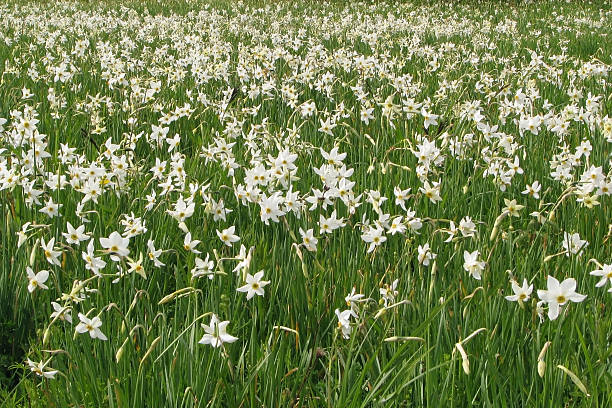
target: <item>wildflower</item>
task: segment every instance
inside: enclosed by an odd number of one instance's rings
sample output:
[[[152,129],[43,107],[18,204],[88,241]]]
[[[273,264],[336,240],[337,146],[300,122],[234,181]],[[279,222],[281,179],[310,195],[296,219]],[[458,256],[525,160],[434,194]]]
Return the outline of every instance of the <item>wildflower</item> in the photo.
[[[245,281],[247,281],[245,285],[238,288],[237,287],[237,291],[242,292],[247,292],[247,300],[250,300],[254,295],[263,296],[264,294],[264,287],[270,283],[270,281],[264,281],[262,280],[264,273],[263,269],[254,275],[247,274]]]
[[[349,339],[352,331],[352,327],[350,325],[351,310],[349,309],[341,312],[336,308],[335,313],[338,319],[338,328],[340,328],[342,335],[344,339]]]
[[[67,222],[67,226],[68,232],[62,234],[66,239],[69,244],[78,244],[82,241],[86,240],[90,238],[88,234],[84,233],[85,226],[82,225],[75,229],[70,222]]]
[[[154,242],[153,240],[149,239],[147,242],[147,247],[148,251],[147,254],[148,258],[154,262],[154,266],[157,267],[165,266],[165,264],[161,262],[158,258],[161,254],[162,252],[163,251],[159,249],[155,249]]]
[[[44,207],[39,210],[40,212],[45,214],[52,218],[59,215],[59,209],[64,205],[62,204],[58,204],[54,203],[51,197],[50,197]]]
[[[45,363],[41,362],[36,363],[29,359],[26,360],[32,372],[39,376],[50,379],[54,379],[56,374],[58,373],[58,370],[49,369],[45,367],[49,361]]]
[[[93,317],[95,318],[90,319],[81,313],[78,314],[80,322],[75,329],[77,333],[83,333],[88,332],[91,338],[93,339],[97,338],[106,342],[107,338],[99,328],[102,324],[102,322],[98,316]]]
[[[139,255],[139,259],[136,261],[128,258],[128,267],[129,265],[128,273],[130,273],[134,272],[141,276],[143,279],[147,279],[147,277],[143,265],[142,267],[143,257],[141,252]]]
[[[94,241],[95,240],[91,239],[87,247],[87,252],[82,252],[82,257],[85,261],[85,267],[87,270],[91,270],[94,274],[99,275],[99,271],[106,266],[106,262],[100,258],[96,257],[94,251]]]
[[[208,276],[211,280],[214,275],[214,261],[209,260],[210,255],[208,253],[205,260],[203,260],[197,256],[195,260],[195,267],[191,270],[192,278],[198,278],[202,276]]]
[[[376,247],[380,245],[387,240],[386,236],[384,234],[384,230],[380,225],[375,228],[369,227],[366,231],[361,237],[363,241],[370,244],[368,248],[368,253],[372,252]]]
[[[328,134],[328,135],[333,137],[333,133],[332,130],[336,127],[336,123],[332,122],[332,118],[328,118],[328,119],[324,121],[323,119],[320,120],[321,126],[318,130],[321,132]]]
[[[204,330],[205,328],[205,333],[199,341],[200,344],[209,344],[214,348],[222,346],[223,343],[232,343],[239,339],[238,338],[230,335],[226,332],[227,327],[230,322],[228,321],[219,321],[218,317],[214,314],[213,314],[209,325],[203,325]]]
[[[458,228],[461,233],[463,237],[474,237],[474,236],[476,232],[476,226],[475,224],[469,216],[464,216],[460,221],[459,227]]]
[[[343,222],[343,218],[339,219],[336,216],[336,210],[334,210],[329,218],[326,218],[321,215],[320,216],[319,224],[320,228],[320,233],[323,234],[328,233],[332,233],[336,229],[347,225]]]
[[[313,229],[309,229],[305,231],[301,228],[300,227],[299,231],[302,237],[302,243],[306,249],[312,252],[316,252],[317,248],[318,239],[313,235]]]
[[[108,238],[101,237],[99,240],[102,247],[107,250],[107,252],[111,254],[110,258],[114,261],[119,261],[120,257],[124,257],[129,255],[130,251],[128,248],[129,242],[129,238],[123,238],[117,231],[113,231]]]
[[[216,232],[221,241],[226,245],[230,247],[231,247],[233,243],[239,241],[240,237],[239,236],[234,234],[235,228],[235,226],[232,226],[226,229],[225,229],[221,232],[220,233],[217,229]]]
[[[572,254],[576,254],[579,256],[581,255],[584,248],[590,244],[585,240],[580,239],[579,233],[570,234],[564,231],[564,237],[562,246],[566,252],[565,253],[568,257]]]
[[[608,280],[612,285],[612,265],[608,264],[604,264],[601,268],[601,269],[594,270],[589,274],[593,276],[597,276],[601,277],[601,278],[596,285],[596,287],[601,287],[605,285]],[[607,291],[612,292],[612,288]]]
[[[575,292],[576,286],[576,281],[572,278],[567,278],[561,283],[555,278],[551,276],[548,276],[547,283],[547,290],[537,290],[538,297],[548,305],[548,316],[550,320],[555,320],[558,316],[560,311],[560,307],[564,305],[569,301],[576,302],[582,302],[586,297],[586,295],[582,295]]]
[[[424,120],[424,125],[425,129],[428,129],[430,125],[436,125],[438,124],[437,120],[439,117],[439,115],[437,115],[427,112],[424,107],[421,110],[421,115],[423,116]]]
[[[390,304],[394,303],[397,296],[399,292],[396,289],[400,279],[395,279],[391,285],[386,284],[378,290],[382,298],[383,302],[385,307],[386,307]]]
[[[245,245],[241,245],[239,255],[235,259],[240,261],[233,270],[236,274],[242,270],[246,270],[245,271],[249,269],[252,257],[252,254],[255,248],[251,247],[247,253]]]
[[[47,289],[49,288],[44,284],[47,280],[49,276],[49,272],[46,270],[42,270],[35,274],[32,269],[28,266],[26,269],[28,280],[28,290],[31,294],[36,288]]]
[[[397,233],[403,234],[406,230],[406,225],[401,221],[403,221],[403,217],[402,216],[398,216],[393,219],[390,224],[389,227],[388,231],[393,235]]]
[[[511,281],[511,285],[514,295],[505,296],[505,299],[512,301],[526,302],[529,299],[533,289],[533,285],[529,285],[527,279],[524,279],[522,286],[519,286],[517,282],[514,280]]]
[[[58,258],[61,253],[62,252],[54,250],[55,238],[51,238],[47,243],[42,237],[41,240],[41,248],[43,249],[46,260],[50,263],[54,265],[60,266],[61,264]]]
[[[430,263],[430,261],[436,258],[437,254],[433,253],[430,248],[429,243],[425,243],[424,245],[419,245],[418,248],[418,262],[424,266],[428,266]]]
[[[484,270],[485,265],[485,261],[478,261],[479,251],[477,250],[473,252],[464,251],[464,263],[463,268],[467,271],[477,280],[481,280],[481,271]]]
[[[397,186],[395,186],[394,189],[395,200],[395,204],[399,206],[405,211],[406,211],[405,205],[405,201],[406,201],[411,190],[410,188],[403,190]]]
[[[504,200],[506,207],[504,207],[501,211],[515,217],[519,217],[519,211],[525,207],[522,205],[517,204],[516,200],[515,199],[511,200],[505,199]]]
[[[356,293],[356,289],[354,286],[351,291],[345,298],[346,305],[350,307],[351,313],[352,316],[357,317],[357,305],[358,303],[363,301],[364,296],[365,295]]]
[[[419,187],[419,191],[423,193],[431,202],[435,204],[437,202],[442,200],[440,193],[440,182],[434,182],[430,185],[429,181],[425,180],[423,187]]]
[[[526,194],[536,199],[540,199],[539,193],[541,189],[541,186],[537,180],[532,183],[532,185],[526,185],[526,189],[522,192],[522,194]]]
[[[56,302],[51,302],[51,304],[54,310],[50,316],[51,320],[57,317],[58,319],[67,321],[68,323],[72,323],[72,317],[70,313],[70,308],[68,307],[63,307],[59,304]]]
[[[200,254],[201,252],[195,248],[202,241],[196,240],[192,240],[191,232],[187,232],[184,238],[184,243],[183,248],[187,251],[189,251],[196,254]]]

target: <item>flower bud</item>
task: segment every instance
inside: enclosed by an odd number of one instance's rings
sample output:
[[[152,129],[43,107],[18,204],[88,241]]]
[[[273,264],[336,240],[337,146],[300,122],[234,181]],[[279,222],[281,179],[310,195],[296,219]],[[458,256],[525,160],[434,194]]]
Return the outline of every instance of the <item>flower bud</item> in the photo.
[[[44,332],[43,337],[43,341],[42,343],[45,347],[48,342],[50,335],[50,329],[51,328],[47,327]]]
[[[124,352],[124,345],[122,345],[118,350],[115,357],[116,357],[116,362],[119,363],[122,356]]]
[[[539,363],[538,364],[537,367],[538,373],[541,378],[543,378],[545,373],[546,368],[546,364],[545,361],[541,360],[537,362]]]
[[[36,240],[34,244],[29,258],[30,266],[33,268],[36,257],[36,253],[39,246],[39,240]]]

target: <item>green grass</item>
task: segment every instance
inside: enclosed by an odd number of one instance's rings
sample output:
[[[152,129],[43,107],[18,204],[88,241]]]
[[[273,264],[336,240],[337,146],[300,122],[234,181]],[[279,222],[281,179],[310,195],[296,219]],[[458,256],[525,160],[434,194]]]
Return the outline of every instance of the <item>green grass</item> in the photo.
[[[534,3],[322,2],[79,2],[51,3],[14,1],[0,6],[0,118],[8,119],[0,136],[0,204],[4,215],[0,228],[0,405],[70,407],[243,407],[534,406],[609,406],[612,402],[610,294],[588,273],[611,261],[612,206],[609,195],[598,195],[599,205],[589,208],[577,201],[583,172],[601,166],[604,181],[610,183],[610,141],[604,123],[611,115],[610,78],[612,47],[608,27],[612,12],[608,2],[572,3],[549,1]],[[235,190],[259,162],[267,168],[284,148],[298,155],[292,188],[304,200],[325,187],[314,169],[326,164],[319,149],[327,151],[339,148],[360,204],[353,213],[342,200],[282,216],[278,222],[262,223],[259,204],[236,199]],[[76,168],[61,160],[61,143],[77,149],[79,167],[104,166],[106,174],[91,178],[102,191],[97,202],[87,201],[85,230],[94,240],[96,254],[107,262],[99,278],[86,269],[82,254],[89,240],[71,246],[63,236],[69,222],[76,227],[82,223],[75,211],[83,198],[78,181],[59,190],[44,182],[61,173],[70,180]],[[392,235],[372,253],[361,236],[380,216],[366,193],[373,189],[388,199],[380,208],[392,219],[407,212],[393,202],[395,186],[412,189],[406,204],[423,221],[421,230]],[[568,94],[574,88],[583,94],[575,106],[585,108],[588,96],[600,97],[592,127],[570,119],[567,134],[559,136],[544,122],[536,135],[518,128],[521,116],[559,117],[572,102]],[[547,276],[577,279],[577,292],[588,296],[581,303],[569,303],[556,320],[537,317],[537,289],[547,289]],[[37,128],[50,155],[29,173],[23,159],[32,144],[18,144],[20,117],[30,106],[37,114]],[[130,259],[113,262],[98,240],[125,228],[121,221],[131,214],[142,219],[148,230],[129,239]],[[244,285],[245,270],[233,273],[240,244],[254,248],[248,273],[265,270],[265,295],[249,299],[236,289]],[[181,136],[173,153],[146,140],[163,115],[188,103],[194,111],[168,125],[168,137]],[[572,154],[585,139],[593,146],[589,157],[571,167],[567,184],[554,179],[552,161],[565,144]],[[514,152],[484,134],[463,112],[466,103],[478,101],[484,122],[513,137]],[[220,348],[199,344],[213,313],[230,323],[226,331],[239,339]],[[382,112],[388,96],[400,109],[410,97],[441,118],[426,129],[419,108],[412,118],[399,111],[391,122]],[[197,256],[182,247],[186,229],[199,241],[200,257],[215,260],[215,278],[191,279]],[[444,159],[421,176],[415,153],[422,139],[434,142]],[[345,298],[353,288],[364,297],[350,321],[351,335],[344,339],[334,311],[348,309]],[[100,317],[107,342],[75,332],[79,313]],[[27,181],[43,192],[39,199],[64,205],[52,219],[26,200]],[[492,175],[491,159],[507,169],[517,156],[522,169],[503,190]],[[230,150],[237,166],[230,174],[221,153],[209,162],[200,154],[222,140],[235,144]],[[509,301],[511,276],[535,285],[530,299],[522,305]],[[192,196],[196,208],[183,227],[168,213],[179,199]],[[476,223],[475,235],[446,241],[451,220],[457,225],[467,215]],[[174,178],[175,190],[161,194],[175,152],[181,153],[184,183]],[[464,251],[477,251],[486,265],[478,281],[464,269]],[[561,255],[564,231],[589,242],[580,255]],[[28,292],[27,268],[50,271],[47,288]],[[319,216],[329,217],[334,209],[347,225],[327,235],[319,233]],[[60,266],[48,263],[38,241],[55,237]],[[441,202],[433,203],[419,190],[425,180],[441,182]],[[321,123],[343,103],[345,112],[330,135],[320,131]],[[27,358],[59,371],[53,380],[39,377],[29,370]],[[51,319],[52,301],[71,308],[73,323]],[[398,280],[393,308],[385,309],[380,289]],[[228,248],[216,232],[234,225],[241,240]],[[299,230],[313,229],[318,241],[316,253],[303,246]],[[133,271],[112,282],[142,253],[146,280]],[[437,257],[427,266],[418,262],[419,246],[428,243]],[[165,265],[157,269],[147,255],[147,240],[153,240]],[[525,206],[516,217],[501,217],[506,198]],[[208,211],[212,199],[232,210],[223,222]],[[86,282],[85,300],[66,300],[76,280]],[[532,96],[522,108],[511,109],[503,102],[520,92]],[[249,97],[250,85],[268,81],[276,87],[267,94]],[[65,83],[53,78],[62,60],[74,73]],[[537,179],[542,185],[539,200],[520,193]],[[160,181],[149,171],[158,159],[169,162]],[[157,80],[161,90],[145,101],[135,84],[146,90]],[[314,100],[318,112],[302,118],[299,105]],[[367,124],[359,118],[363,104],[372,104],[374,117]],[[259,187],[267,195],[288,190],[279,183]],[[543,376],[538,374],[539,354],[548,341]],[[26,222],[33,223],[20,247],[17,234]],[[120,146],[110,157],[103,154],[108,139]],[[282,85],[293,86],[298,106],[293,106]],[[464,141],[463,154],[452,154],[452,140]],[[84,54],[72,53],[78,40],[88,39]],[[48,98],[50,87],[66,102],[55,105]],[[602,76],[585,73],[588,63],[604,69]],[[157,192],[157,204],[146,210],[146,195]],[[13,184],[6,182],[10,168],[23,176]],[[315,83],[333,73],[328,89]],[[230,103],[222,92],[238,89]],[[528,214],[541,210],[544,224]],[[531,66],[533,51],[544,63]],[[27,88],[34,96],[23,100],[21,88]],[[312,81],[305,79],[306,66],[312,69]],[[126,173],[116,167],[123,156]],[[356,85],[367,94],[361,102]]]

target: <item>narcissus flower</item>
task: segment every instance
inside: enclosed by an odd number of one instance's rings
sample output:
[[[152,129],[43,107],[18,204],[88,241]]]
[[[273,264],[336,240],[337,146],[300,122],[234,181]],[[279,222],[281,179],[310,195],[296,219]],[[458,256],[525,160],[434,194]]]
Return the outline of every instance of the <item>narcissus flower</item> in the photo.
[[[129,238],[123,238],[117,231],[113,231],[107,239],[103,237],[99,239],[101,246],[107,250],[111,254],[110,258],[114,261],[119,261],[120,257],[124,257],[129,255],[130,251],[128,248],[129,242]]]
[[[596,285],[596,287],[601,287],[605,285],[608,280],[611,284],[612,282],[612,265],[606,264],[604,264],[600,269],[590,272],[590,275],[595,276],[601,277],[601,278]],[[612,288],[607,291],[612,292]]]
[[[36,288],[47,289],[49,288],[44,284],[47,280],[49,276],[49,272],[46,270],[42,270],[35,274],[31,268],[27,266],[26,270],[29,283],[28,284],[28,290],[31,294]]]
[[[222,346],[223,343],[231,343],[235,342],[239,338],[229,335],[226,330],[229,323],[229,321],[220,321],[214,313],[211,319],[210,325],[202,325],[206,332],[198,343],[203,344],[209,344],[214,348]]]
[[[484,261],[478,261],[479,253],[478,249],[472,253],[464,250],[464,263],[463,268],[473,276],[476,280],[481,280],[481,272],[484,268],[486,264]]]
[[[58,370],[51,369],[46,367],[49,361],[49,359],[46,363],[40,362],[36,363],[29,359],[26,360],[29,366],[30,370],[39,376],[50,379],[54,379],[56,374],[58,373]]]
[[[237,287],[237,291],[242,292],[247,292],[247,300],[249,300],[257,294],[259,296],[264,296],[264,286],[268,285],[271,281],[264,281],[262,280],[264,273],[263,269],[254,275],[247,274],[245,281],[247,281],[245,285],[238,288]]]
[[[219,230],[215,230],[220,240],[226,245],[230,247],[232,246],[234,242],[240,241],[240,237],[238,235],[234,234],[235,228],[235,226],[232,226],[219,232]]]
[[[106,342],[107,338],[100,329],[102,322],[100,318],[96,316],[91,319],[80,313],[78,315],[80,322],[75,329],[77,333],[84,333],[88,332],[91,338],[93,339],[97,338]]]
[[[529,285],[527,279],[524,279],[522,286],[519,286],[517,282],[514,280],[511,281],[511,284],[514,295],[505,296],[505,299],[512,301],[526,302],[529,299],[533,289],[533,285]]]
[[[537,291],[539,298],[548,304],[548,316],[551,320],[555,320],[558,316],[560,311],[560,307],[564,305],[569,301],[576,302],[582,302],[587,296],[576,293],[576,282],[574,278],[569,278],[560,283],[557,279],[551,276],[548,276],[547,283],[547,290],[539,290]]]
[[[59,266],[62,265],[58,258],[62,252],[54,250],[55,238],[51,238],[48,242],[41,238],[41,248],[43,249],[45,257],[49,263]]]

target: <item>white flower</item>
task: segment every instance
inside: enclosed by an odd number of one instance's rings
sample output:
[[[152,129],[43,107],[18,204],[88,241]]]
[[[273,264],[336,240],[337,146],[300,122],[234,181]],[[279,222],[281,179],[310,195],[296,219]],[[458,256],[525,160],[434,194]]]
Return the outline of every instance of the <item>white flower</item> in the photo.
[[[28,266],[26,269],[27,275],[29,281],[28,286],[28,290],[31,294],[36,288],[40,287],[42,289],[48,289],[48,287],[44,284],[47,280],[49,276],[49,272],[46,270],[42,270],[35,274],[34,274],[32,269]]]
[[[239,339],[230,335],[226,332],[226,328],[230,322],[226,321],[220,322],[216,315],[213,313],[211,320],[210,325],[203,325],[204,330],[205,328],[205,333],[198,343],[203,344],[210,344],[213,348],[220,347],[224,343],[230,343],[234,342]]]
[[[484,261],[478,261],[479,253],[478,249],[471,253],[467,251],[464,251],[464,263],[463,268],[473,276],[476,280],[481,280],[481,272],[484,268],[486,264]]]
[[[586,297],[586,295],[582,295],[575,292],[576,286],[576,280],[572,278],[565,279],[561,284],[556,278],[548,275],[547,286],[547,290],[539,290],[537,291],[539,298],[548,304],[548,315],[550,320],[554,320],[558,317],[561,307],[569,301],[576,302],[582,302]]]
[[[230,227],[220,232],[217,229],[216,232],[221,241],[226,245],[230,247],[231,247],[233,243],[239,241],[240,237],[239,236],[234,234],[235,229],[235,225]]]
[[[511,281],[511,284],[514,295],[505,296],[505,299],[512,301],[518,301],[525,302],[529,299],[533,289],[533,285],[529,285],[527,279],[524,279],[522,287],[518,285],[518,283],[514,280]]]
[[[106,266],[106,262],[100,258],[95,256],[94,249],[94,241],[95,240],[91,239],[87,247],[87,252],[82,252],[82,257],[85,261],[85,268],[92,271],[94,274],[99,275],[99,271]]]
[[[29,358],[26,360],[32,372],[33,372],[39,376],[44,377],[49,379],[53,379],[58,372],[58,370],[49,369],[45,369],[46,364],[50,361],[49,359],[46,363],[40,362],[36,363],[32,361]]]
[[[428,266],[430,263],[430,261],[436,258],[437,254],[436,254],[432,252],[428,243],[423,244],[425,245],[419,245],[418,248],[418,262],[424,266]]]
[[[70,313],[70,308],[68,307],[62,307],[61,305],[56,302],[51,302],[51,304],[54,310],[49,318],[53,319],[57,317],[58,319],[67,321],[68,323],[72,323],[72,317]]]
[[[83,232],[86,226],[82,225],[75,229],[70,222],[67,222],[67,226],[68,232],[62,234],[66,239],[69,244],[78,244],[82,241],[89,239],[89,235]]]
[[[345,298],[346,305],[350,307],[351,313],[352,316],[357,317],[357,303],[365,301],[364,296],[365,295],[356,293],[356,289],[354,286],[351,291]]]
[[[603,264],[602,269],[595,270],[589,273],[593,276],[598,276],[602,278],[599,281],[596,285],[596,287],[601,287],[605,285],[607,281],[611,281],[609,282],[612,283],[612,265],[607,264]],[[612,288],[608,290],[610,291],[608,292],[612,292]]]
[[[361,237],[363,241],[370,244],[368,248],[368,253],[372,252],[376,247],[380,245],[387,240],[386,236],[384,234],[384,230],[380,225],[375,228],[369,227],[366,231]]]
[[[300,227],[299,231],[302,237],[302,242],[305,248],[310,251],[312,252],[316,252],[317,248],[318,239],[313,235],[313,229],[309,229],[305,231],[301,228]]]
[[[62,266],[57,256],[61,255],[61,251],[55,251],[54,248],[55,238],[51,238],[48,243],[41,237],[41,248],[43,249],[45,257],[49,263],[59,266]]]
[[[249,300],[257,294],[259,296],[264,296],[264,286],[268,285],[271,281],[265,281],[261,280],[263,277],[264,273],[263,269],[254,275],[247,274],[246,279],[246,284],[236,289],[241,292],[247,292],[247,300]]]
[[[539,193],[541,189],[541,186],[537,180],[535,181],[534,181],[532,185],[526,185],[526,189],[522,192],[522,194],[526,194],[536,199],[540,199]]]
[[[191,232],[187,232],[184,238],[184,243],[183,248],[188,251],[190,251],[193,253],[198,254],[202,253],[200,251],[196,249],[196,246],[202,241],[198,240],[192,240]]]
[[[129,255],[130,251],[128,248],[129,242],[129,238],[123,238],[117,231],[113,231],[108,238],[101,237],[99,240],[102,247],[106,249],[111,255],[110,258],[114,261],[119,261],[120,257],[124,257]]]
[[[581,255],[584,248],[590,244],[585,240],[580,239],[579,233],[570,234],[564,231],[563,247],[566,252],[566,256],[570,257],[570,254],[576,254],[579,256]]]
[[[198,278],[202,276],[208,276],[211,280],[214,275],[214,261],[208,259],[211,255],[207,254],[205,261],[198,257],[196,257],[195,262],[195,267],[191,270],[192,278]]]
[[[349,339],[352,331],[352,327],[350,325],[350,318],[352,314],[350,309],[341,312],[336,308],[335,313],[338,319],[338,326],[341,330],[344,339]]]
[[[93,339],[97,338],[104,341],[108,339],[102,332],[99,328],[102,324],[102,322],[98,316],[94,316],[91,320],[81,313],[78,314],[80,322],[75,329],[77,333],[83,333],[88,332],[91,338]]]
[[[248,270],[252,259],[252,254],[255,248],[251,246],[247,254],[246,248],[243,244],[241,246],[239,254],[235,259],[240,261],[233,270],[234,273],[238,273],[242,270]]]
[[[157,267],[165,266],[165,264],[161,262],[158,258],[162,253],[162,250],[158,249],[155,249],[155,245],[153,240],[149,239],[147,242],[147,247],[148,251],[147,254],[148,258],[154,262],[154,266]]]
[[[424,126],[426,130],[431,125],[436,125],[438,124],[437,120],[439,117],[439,115],[437,115],[427,112],[424,107],[421,110],[421,115],[423,116],[424,120]]]
[[[403,234],[406,230],[406,226],[403,222],[403,217],[401,216],[396,216],[391,222],[389,226],[388,232],[394,235],[397,233]]]
[[[385,307],[394,302],[396,297],[400,293],[396,289],[400,279],[395,279],[391,285],[386,284],[378,290],[383,299],[384,305]]]
[[[49,198],[49,199],[43,208],[40,209],[39,212],[47,214],[50,218],[52,218],[59,215],[59,209],[64,205],[62,204],[57,204],[53,202],[52,198]]]
[[[476,226],[469,216],[465,216],[467,217],[462,218],[460,222],[460,224],[458,228],[461,233],[463,237],[473,237],[476,232]]]

